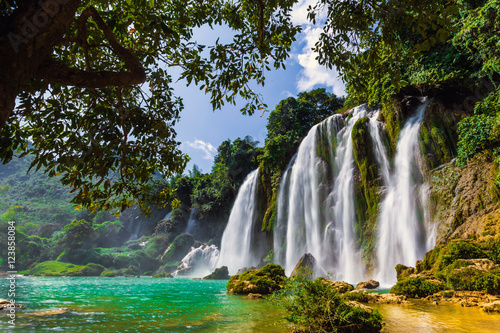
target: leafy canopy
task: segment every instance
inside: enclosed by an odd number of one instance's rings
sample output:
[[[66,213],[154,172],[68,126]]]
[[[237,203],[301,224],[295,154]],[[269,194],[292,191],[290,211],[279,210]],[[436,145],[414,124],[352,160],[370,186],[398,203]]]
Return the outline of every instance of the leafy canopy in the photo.
[[[43,13],[45,6],[50,4],[55,18],[68,14],[62,10],[75,6],[68,28],[60,39],[53,43],[50,54],[22,85],[17,96],[18,103],[0,133],[0,159],[6,164],[15,153],[36,155],[32,167],[43,170],[51,176],[62,175],[62,182],[77,192],[72,202],[92,210],[116,208],[124,209],[136,202],[147,211],[146,202],[166,202],[168,191],[153,196],[150,181],[155,171],[166,177],[183,170],[188,159],[178,148],[174,126],[183,107],[181,99],[174,94],[172,83],[179,79],[198,86],[209,96],[214,110],[243,97],[248,102],[241,111],[246,115],[265,107],[259,95],[251,89],[251,82],[264,85],[264,72],[272,67],[283,67],[295,35],[300,30],[290,22],[290,9],[295,0],[248,1],[200,0],[113,0],[24,1],[0,0],[0,18],[5,24],[34,13]],[[195,30],[202,27],[216,28],[223,25],[235,31],[232,41],[226,44],[205,45],[193,38]],[[61,24],[62,20],[48,19],[49,25]],[[43,36],[36,35],[33,40],[24,35],[27,44]],[[1,38],[0,47],[8,47],[6,38]]]

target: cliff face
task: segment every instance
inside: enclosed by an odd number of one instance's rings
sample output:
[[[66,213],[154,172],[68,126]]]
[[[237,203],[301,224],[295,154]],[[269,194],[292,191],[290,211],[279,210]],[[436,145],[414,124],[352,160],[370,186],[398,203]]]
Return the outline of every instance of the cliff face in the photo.
[[[494,236],[500,235],[500,189],[494,184],[498,167],[489,152],[483,152],[475,157],[464,167],[459,166],[453,161],[442,168],[431,173],[430,187],[431,191],[431,210],[434,221],[437,225],[437,244],[443,244],[452,239],[475,239],[480,240]]]

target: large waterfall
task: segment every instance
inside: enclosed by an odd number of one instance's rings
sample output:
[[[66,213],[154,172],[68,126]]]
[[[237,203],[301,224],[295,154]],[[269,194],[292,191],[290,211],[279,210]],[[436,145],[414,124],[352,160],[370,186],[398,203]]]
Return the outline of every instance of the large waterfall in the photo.
[[[371,112],[364,106],[353,108],[347,122],[339,115],[334,115],[312,128],[300,145],[297,155],[290,163],[284,174],[279,188],[277,220],[274,232],[274,257],[276,262],[284,266],[287,273],[291,272],[301,256],[308,252],[316,258],[323,271],[330,274],[335,279],[354,283],[370,277],[375,277],[385,284],[393,282],[396,276],[394,267],[399,263],[414,265],[416,260],[421,258],[432,242],[429,227],[424,220],[426,195],[423,186],[423,177],[419,167],[419,151],[418,134],[427,103],[417,107],[415,115],[408,120],[399,136],[396,156],[392,167],[382,137],[383,125],[378,121],[379,111]],[[360,218],[355,211],[354,181],[355,167],[353,152],[352,130],[356,121],[364,117],[369,117],[368,129],[373,145],[373,152],[377,162],[383,191],[380,207],[376,244],[376,265],[373,272],[368,276],[360,252],[360,237],[355,230]]]
[[[379,229],[377,251],[378,272],[376,278],[384,284],[391,285],[397,280],[394,268],[397,264],[414,265],[417,259],[422,258],[428,245],[429,230],[424,222],[425,210],[424,203],[426,196],[421,189],[423,182],[423,176],[419,166],[420,149],[418,140],[420,127],[428,101],[418,107],[415,115],[410,118],[400,132],[394,164],[394,172],[389,176],[384,174],[384,178],[387,188],[387,193],[380,207]],[[383,166],[383,171],[388,167]]]
[[[362,279],[361,259],[359,253],[355,248],[354,216],[353,171],[353,161],[351,131],[356,120],[366,115],[365,106],[354,108],[352,116],[346,126],[342,115],[334,115],[312,128],[302,142],[294,162],[290,165],[283,177],[278,198],[278,218],[274,244],[275,260],[285,267],[286,273],[290,273],[299,259],[304,253],[309,252],[317,259],[324,270],[336,273],[336,278]]]
[[[426,194],[423,174],[420,168],[419,130],[428,101],[417,108],[414,116],[410,117],[399,134],[395,157],[392,164],[383,140],[383,125],[378,121],[379,111],[372,111],[363,105],[352,109],[346,122],[343,115],[334,115],[311,128],[282,176],[277,199],[277,219],[274,228],[274,262],[284,266],[288,275],[303,254],[310,253],[315,257],[319,266],[316,274],[328,274],[334,279],[355,283],[368,278],[377,278],[383,286],[393,283],[396,278],[395,268],[396,264],[414,265],[433,244],[434,237],[426,215]],[[381,199],[378,216],[372,267],[367,274],[367,263],[363,261],[360,248],[363,241],[358,228],[366,223],[365,216],[360,216],[356,213],[355,178],[359,176],[354,158],[352,132],[356,121],[368,116],[367,128],[372,142],[373,155],[376,159],[381,186],[380,190]],[[257,205],[258,169],[247,176],[239,191],[222,238],[220,257],[217,266],[227,265],[231,274],[245,266],[257,266],[262,256],[255,239],[258,235],[257,216]]]
[[[217,266],[227,266],[230,274],[235,274],[238,269],[247,266],[257,266],[260,261],[260,256],[258,246],[255,246],[257,236],[255,231],[257,218],[257,199],[258,191],[257,191],[259,175],[258,169],[251,172],[245,179],[239,190],[226,227],[222,237],[220,255]]]

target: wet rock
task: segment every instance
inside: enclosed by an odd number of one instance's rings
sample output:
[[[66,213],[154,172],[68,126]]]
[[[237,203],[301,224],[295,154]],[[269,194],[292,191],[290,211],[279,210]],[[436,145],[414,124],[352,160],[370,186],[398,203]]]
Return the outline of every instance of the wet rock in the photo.
[[[346,304],[352,308],[358,308],[363,310],[369,313],[371,313],[373,312],[373,308],[369,306],[363,304],[356,301],[347,301]]]
[[[383,304],[408,304],[407,297],[403,295],[387,294],[370,293],[368,294],[369,298],[368,303]]]
[[[395,268],[397,273],[397,279],[398,281],[404,278],[416,273],[415,268],[407,266],[401,264],[397,264]]]
[[[364,289],[374,289],[378,287],[380,285],[378,281],[372,280],[370,280],[366,282],[360,282],[356,287],[357,290]]]
[[[237,275],[243,274],[245,272],[252,270],[256,270],[257,268],[253,266],[247,266],[242,268],[237,271]]]
[[[500,313],[500,299],[499,301],[495,301],[491,303],[484,303],[480,305],[481,309],[485,312],[493,312]]]
[[[290,277],[293,277],[298,275],[302,276],[307,279],[313,279],[315,268],[316,270],[316,260],[312,254],[308,253],[305,253],[299,260],[291,274]]]
[[[249,293],[246,298],[251,299],[261,299],[264,297],[260,294],[255,293]]]
[[[334,281],[323,278],[320,278],[323,282],[328,284],[338,291],[340,293],[345,293],[354,290],[354,287],[350,284],[344,281]]]
[[[229,275],[228,267],[227,266],[223,266],[219,268],[216,268],[213,273],[209,275],[204,277],[204,280],[229,280],[230,276]]]
[[[22,304],[13,303],[5,299],[0,299],[0,310],[8,309],[13,307],[18,308],[24,308],[25,306],[26,305]]]
[[[55,309],[53,310],[46,310],[34,311],[30,313],[31,315],[36,316],[55,316],[65,314],[69,312],[69,310],[65,309]]]

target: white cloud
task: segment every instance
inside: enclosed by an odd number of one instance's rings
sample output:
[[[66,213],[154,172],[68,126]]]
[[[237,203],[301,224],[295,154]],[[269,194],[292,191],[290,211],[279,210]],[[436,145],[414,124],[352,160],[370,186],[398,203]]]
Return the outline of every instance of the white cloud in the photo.
[[[293,56],[303,68],[299,73],[299,77],[296,88],[300,91],[307,91],[312,89],[317,85],[321,85],[331,87],[334,94],[338,96],[345,95],[345,86],[340,78],[337,70],[331,70],[318,64],[316,58],[318,54],[311,49],[319,39],[322,31],[322,27],[314,26],[307,20],[307,8],[316,4],[317,0],[300,0],[295,6],[292,15],[292,20],[294,24],[301,24],[303,28],[302,34],[298,37],[303,44],[305,44],[300,53]],[[317,23],[323,23],[327,14],[323,11],[317,17]]]
[[[210,142],[205,142],[201,140],[197,139],[195,139],[194,143],[192,142],[186,141],[186,144],[191,148],[203,151],[205,155],[203,157],[204,159],[211,160],[214,158],[214,154],[218,151],[217,150]]]
[[[341,79],[340,79],[338,71],[334,69],[332,70],[320,65],[316,59],[317,53],[312,51],[311,49],[319,38],[322,31],[322,29],[318,27],[307,26],[303,32],[303,40],[305,43],[302,53],[297,55],[298,62],[304,68],[299,72],[300,77],[296,87],[301,91],[307,91],[312,89],[316,85],[324,85],[332,88],[333,93],[339,96],[345,95],[345,86]]]

